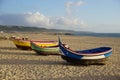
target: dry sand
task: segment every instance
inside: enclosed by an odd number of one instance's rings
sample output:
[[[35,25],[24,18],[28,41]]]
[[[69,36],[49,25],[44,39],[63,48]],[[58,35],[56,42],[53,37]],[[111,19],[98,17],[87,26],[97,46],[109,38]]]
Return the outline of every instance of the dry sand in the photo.
[[[61,35],[61,38],[62,42],[69,44],[70,48],[74,50],[84,49],[88,49],[98,47],[105,46],[109,46],[113,48],[113,54],[109,57],[106,65],[92,65],[88,66],[78,65],[72,65],[61,59],[62,58],[58,55],[41,56],[37,55],[36,54],[34,51],[30,51],[20,50],[16,48],[12,41],[8,40],[0,40],[0,80],[120,80],[120,54],[120,38],[108,38],[90,37],[83,37],[75,36]],[[36,33],[37,34],[31,34],[17,33],[15,34],[4,34],[4,36],[12,36],[14,35],[22,37],[24,36],[30,38],[30,39],[41,40],[57,40],[57,36],[55,35],[40,34]]]

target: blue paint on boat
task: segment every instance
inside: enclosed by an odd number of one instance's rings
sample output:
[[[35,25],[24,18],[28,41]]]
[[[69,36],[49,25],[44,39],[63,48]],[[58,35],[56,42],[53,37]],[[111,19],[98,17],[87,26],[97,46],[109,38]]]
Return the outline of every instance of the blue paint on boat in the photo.
[[[63,55],[67,56],[68,57],[76,59],[80,59],[85,56],[87,56],[86,60],[88,57],[89,59],[89,55],[90,57],[93,56],[98,57],[99,59],[102,58],[100,59],[108,57],[112,54],[112,48],[110,47],[102,47],[96,48],[85,50],[74,51],[68,48],[66,48],[61,42],[59,37],[59,45],[61,52],[62,50]],[[101,56],[102,56],[103,57],[101,57]],[[99,56],[100,56],[100,57],[99,57]]]
[[[112,53],[112,51],[103,55],[106,57],[109,57]]]

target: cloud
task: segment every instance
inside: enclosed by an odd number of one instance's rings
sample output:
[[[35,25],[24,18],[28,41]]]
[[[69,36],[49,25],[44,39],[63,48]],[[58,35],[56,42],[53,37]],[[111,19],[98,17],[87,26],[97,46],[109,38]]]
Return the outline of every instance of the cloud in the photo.
[[[81,6],[85,4],[85,2],[81,1],[77,1],[79,2],[75,2],[75,6]]]
[[[15,25],[30,26],[41,27],[48,28],[63,29],[72,29],[70,30],[80,29],[84,27],[85,27],[85,26],[84,22],[77,18],[73,18],[61,17],[52,17],[46,16],[42,14],[39,12],[31,13],[33,12],[27,12],[29,13],[17,14],[0,14],[0,25]]]
[[[80,26],[82,22],[83,21],[78,20],[80,19],[74,18],[76,19],[71,19],[63,17],[61,17],[56,20],[57,21],[56,24],[66,26]]]
[[[73,6],[73,2],[70,1],[65,4],[66,6],[66,11],[68,15],[71,15],[71,8],[69,7]]]
[[[73,7],[77,7],[81,6],[85,4],[85,2],[81,1],[75,2],[69,1],[65,3],[66,9],[67,14],[70,15],[71,15],[72,11],[71,7],[72,8]]]
[[[45,15],[38,13],[40,12],[37,12],[33,14],[31,13],[27,13],[28,15],[28,17],[26,17],[26,21],[27,21],[29,25],[36,26],[43,26],[46,27],[44,26],[48,27],[52,26],[52,22],[50,18],[46,16],[43,16]]]

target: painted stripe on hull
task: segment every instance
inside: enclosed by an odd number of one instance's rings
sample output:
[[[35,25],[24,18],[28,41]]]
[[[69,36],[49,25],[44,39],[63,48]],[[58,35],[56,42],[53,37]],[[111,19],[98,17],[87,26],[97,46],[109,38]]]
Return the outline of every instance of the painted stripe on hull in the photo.
[[[36,44],[32,42],[31,43],[31,48],[36,52],[38,53],[36,54],[59,54],[59,47],[58,46],[52,47],[52,46],[48,48],[49,47],[45,47],[43,48]]]
[[[100,59],[108,57],[112,54],[112,51],[103,55],[93,56],[84,56],[80,59]]]
[[[88,56],[84,56],[80,59],[101,59],[106,57],[104,55],[100,55],[98,56],[92,56],[86,57]]]

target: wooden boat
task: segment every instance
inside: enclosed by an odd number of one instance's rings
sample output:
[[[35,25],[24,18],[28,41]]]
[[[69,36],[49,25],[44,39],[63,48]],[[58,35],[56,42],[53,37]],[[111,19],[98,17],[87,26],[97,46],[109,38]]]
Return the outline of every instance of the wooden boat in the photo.
[[[68,62],[72,63],[87,64],[85,65],[94,64],[105,64],[106,60],[112,53],[112,48],[110,47],[100,47],[92,49],[84,50],[74,51],[72,50],[61,42],[59,37],[59,46],[62,53],[61,57]]]
[[[33,42],[31,40],[31,47],[37,54],[42,55],[54,55],[52,54],[56,55],[54,54],[59,54],[59,48],[58,44],[55,45],[43,46],[51,43],[47,43],[40,45],[37,44],[39,43]]]
[[[12,40],[16,46],[17,48],[25,50],[32,50],[31,47],[30,41],[32,40],[29,40],[25,38],[22,39],[14,39]],[[33,41],[34,42],[38,42],[38,45],[47,46],[51,46],[52,45],[53,46],[57,44],[58,46],[58,42],[52,41]],[[45,44],[46,42],[47,44]],[[49,43],[50,44],[48,44],[48,43]]]
[[[27,50],[31,50],[30,44],[30,40],[18,39],[14,39],[12,40],[16,47],[20,49]]]

